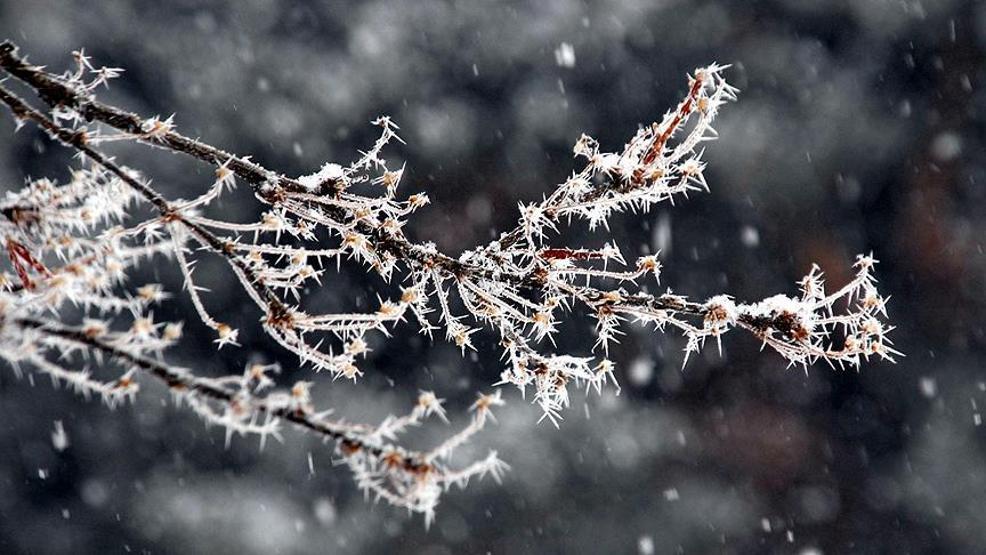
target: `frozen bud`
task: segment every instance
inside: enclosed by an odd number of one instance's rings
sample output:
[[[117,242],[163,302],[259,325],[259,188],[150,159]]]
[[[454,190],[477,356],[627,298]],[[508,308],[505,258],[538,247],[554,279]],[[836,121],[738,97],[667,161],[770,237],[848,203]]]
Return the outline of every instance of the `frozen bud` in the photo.
[[[857,259],[855,265],[857,267],[864,271],[871,269],[878,261],[871,255],[857,255]]]
[[[430,203],[430,200],[426,194],[422,193],[413,194],[408,197],[408,202],[412,208],[416,209],[424,206]]]
[[[546,336],[555,332],[556,330],[552,313],[546,310],[542,310],[534,313],[531,318],[536,335],[539,340]]]
[[[810,273],[803,278],[800,283],[803,292],[806,299],[819,299],[825,297],[822,275],[817,265],[813,265]]]
[[[423,411],[425,417],[435,414],[444,421],[448,422],[443,405],[445,400],[437,397],[432,391],[421,391],[418,400],[418,405]]]
[[[859,348],[859,343],[857,339],[853,336],[847,336],[845,339],[844,346],[845,350],[850,351],[855,351]]]
[[[732,299],[724,295],[719,295],[708,300],[705,306],[706,310],[704,320],[706,329],[710,329],[715,333],[735,323],[738,313],[736,305]]]
[[[595,369],[595,385],[598,393],[601,393],[601,388],[607,381],[611,381],[613,384],[617,384],[617,388],[619,389],[614,372],[615,368],[615,364],[610,359],[602,359]]]
[[[623,296],[619,292],[615,291],[606,291],[601,294],[599,299],[603,303],[608,304],[612,304],[619,303],[623,301]]]
[[[255,364],[257,363],[248,365],[247,370],[247,378],[258,380],[265,377],[265,366],[261,364]]]
[[[704,83],[707,81],[708,73],[708,69],[704,68],[696,68],[694,76],[694,80],[700,82]]]
[[[262,214],[261,223],[264,229],[271,231],[280,231],[286,228],[286,223],[281,215],[269,211]]]
[[[874,341],[870,344],[870,353],[886,357],[887,356],[887,352],[884,345],[882,341],[878,339]]]
[[[173,119],[173,115],[162,121],[158,115],[144,122],[141,127],[142,131],[149,137],[155,138],[163,136],[172,131],[174,127]]]
[[[116,380],[112,388],[117,394],[128,395],[134,395],[139,389],[139,385],[134,378],[135,371],[131,370]]]
[[[405,458],[398,450],[389,450],[383,454],[380,459],[382,463],[387,469],[392,470],[402,468],[405,462]]]
[[[145,302],[160,302],[165,296],[165,295],[160,284],[147,284],[137,289],[138,297]]]
[[[299,381],[294,384],[291,390],[291,396],[295,398],[299,398],[307,400],[310,399],[310,392],[311,382]]]
[[[451,338],[457,347],[459,347],[463,352],[467,349],[475,349],[471,341],[471,335],[479,329],[470,329],[460,326],[456,326],[456,328],[450,331]]]
[[[654,255],[639,258],[637,262],[637,268],[640,272],[647,273],[651,273],[659,277],[661,269],[661,264]]]
[[[340,376],[355,381],[357,377],[361,376],[362,372],[358,368],[351,360],[346,360],[337,366],[337,371]]]
[[[310,391],[312,384],[311,382],[303,381],[299,381],[293,385],[290,392],[291,398],[290,407],[296,411],[311,412],[311,400]]]
[[[402,176],[403,170],[393,171],[388,170],[381,175],[378,182],[389,190],[395,189],[398,185]]]
[[[665,169],[661,167],[650,167],[643,172],[642,177],[645,181],[652,182],[656,182],[660,180],[665,177],[666,173]]]
[[[598,149],[598,143],[595,139],[583,133],[574,146],[573,151],[576,157],[583,157],[587,159],[591,159],[596,156]]]
[[[238,345],[237,341],[238,335],[238,330],[232,328],[228,325],[224,323],[218,323],[215,328],[218,335],[218,338],[214,341],[219,344],[219,348],[227,344]]]
[[[180,323],[168,323],[165,327],[162,335],[163,339],[170,341],[176,341],[182,337],[183,329],[183,325]]]
[[[401,303],[408,304],[414,303],[420,299],[420,295],[416,287],[410,287],[402,289]]]
[[[382,303],[380,307],[377,312],[378,315],[385,318],[391,318],[397,315],[401,312],[400,308],[392,302],[387,301],[387,302]]]
[[[88,320],[83,326],[82,331],[85,336],[89,338],[95,339],[103,336],[107,333],[108,329],[104,322],[92,320]]]
[[[491,394],[479,394],[476,400],[470,408],[472,410],[478,413],[486,413],[494,406],[499,406],[504,404],[502,397],[501,391],[499,390]]]
[[[317,275],[316,271],[311,265],[306,265],[298,269],[297,273],[298,279],[305,280]]]
[[[874,318],[866,318],[862,323],[860,327],[863,331],[869,335],[877,336],[883,334],[883,324],[878,319]]]
[[[596,370],[597,374],[612,374],[615,367],[614,363],[608,359],[603,359],[597,366]]]
[[[152,319],[145,317],[143,318],[136,318],[131,328],[131,332],[137,337],[146,338],[153,335],[155,327]]]
[[[388,217],[382,222],[381,227],[387,231],[391,233],[399,232],[403,224],[397,219]]]
[[[217,181],[221,182],[225,182],[229,180],[233,175],[232,171],[228,166],[228,162],[220,166],[215,170],[215,174]]]
[[[697,100],[696,104],[696,108],[700,113],[704,114],[708,113],[710,106],[710,101],[708,97],[702,97]]]
[[[357,356],[365,354],[369,350],[365,341],[361,338],[358,337],[346,343],[345,348],[345,352],[350,355]]]
[[[693,177],[702,173],[704,166],[699,160],[692,158],[681,164],[680,169],[681,173],[686,176]]]
[[[367,242],[366,238],[362,235],[354,232],[347,232],[343,237],[342,245],[346,248],[350,248],[360,250],[366,246]]]

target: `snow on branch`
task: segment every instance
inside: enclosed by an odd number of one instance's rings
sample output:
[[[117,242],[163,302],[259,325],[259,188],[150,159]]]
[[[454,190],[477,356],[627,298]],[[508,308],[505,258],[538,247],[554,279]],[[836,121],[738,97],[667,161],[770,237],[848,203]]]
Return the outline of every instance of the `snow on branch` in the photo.
[[[132,287],[127,281],[135,265],[178,264],[196,318],[213,330],[217,348],[237,347],[240,331],[221,319],[195,271],[197,262],[208,256],[223,261],[255,308],[263,331],[304,365],[338,378],[356,380],[363,374],[369,334],[386,334],[409,322],[430,336],[436,329],[464,352],[474,348],[473,335],[492,332],[499,338],[505,364],[498,385],[513,384],[541,408],[544,418],[558,425],[571,401],[571,387],[597,391],[618,385],[609,355],[627,320],[680,331],[687,338],[684,359],[733,329],[742,329],[792,363],[806,367],[821,360],[833,366],[856,367],[871,357],[894,360],[884,297],[877,291],[873,256],[859,256],[853,280],[828,294],[817,266],[802,280],[800,296],[779,295],[749,304],[722,293],[700,303],[670,292],[655,296],[641,290],[640,282],[661,280],[661,264],[656,253],[628,261],[610,237],[601,249],[559,243],[559,228],[585,222],[589,230],[607,230],[610,217],[622,212],[644,213],[657,203],[673,203],[708,188],[702,158],[704,143],[716,138],[713,125],[719,112],[738,92],[723,78],[727,67],[715,64],[694,71],[682,100],[660,120],[642,128],[617,152],[605,152],[596,140],[583,134],[573,149],[582,167],[538,202],[520,205],[517,225],[495,240],[451,258],[431,243],[411,241],[403,231],[411,216],[430,201],[424,193],[398,195],[405,168],[388,165],[382,150],[400,140],[398,127],[386,116],[376,119],[380,137],[351,164],[327,163],[309,175],[291,177],[178,132],[174,117],[144,117],[98,101],[95,91],[122,72],[116,68],[97,68],[83,52],[74,52],[75,67],[59,75],[27,62],[11,42],[0,43],[0,98],[18,127],[30,122],[79,155],[79,165],[67,183],[35,179],[0,202],[0,230],[11,268],[0,275],[0,355],[19,372],[23,366],[113,406],[136,395],[140,375],[158,379],[207,423],[222,426],[228,433],[277,437],[284,421],[334,440],[336,452],[351,470],[359,487],[377,498],[431,518],[442,491],[488,473],[497,479],[506,467],[494,454],[457,470],[448,466],[449,455],[493,420],[491,409],[503,403],[501,392],[479,395],[469,424],[430,451],[413,451],[398,444],[400,434],[431,416],[447,417],[435,393],[422,392],[411,412],[374,426],[347,424],[312,406],[309,381],[278,390],[272,367],[252,366],[241,376],[207,378],[162,362],[168,349],[182,340],[182,323],[154,321],[152,307],[179,293],[155,283]],[[188,156],[211,166],[215,177],[190,199],[170,199],[157,192],[148,176],[105,153],[104,143],[128,141]],[[305,291],[323,287],[326,274],[344,262],[357,264],[386,283],[404,283],[368,312],[308,313]],[[565,311],[577,310],[596,319],[594,353],[555,352],[553,340]],[[263,212],[256,221],[244,222],[202,215],[221,196],[238,187],[249,187]],[[43,108],[36,107],[5,86],[13,78],[35,93]],[[106,380],[93,377],[118,368],[119,376]]]

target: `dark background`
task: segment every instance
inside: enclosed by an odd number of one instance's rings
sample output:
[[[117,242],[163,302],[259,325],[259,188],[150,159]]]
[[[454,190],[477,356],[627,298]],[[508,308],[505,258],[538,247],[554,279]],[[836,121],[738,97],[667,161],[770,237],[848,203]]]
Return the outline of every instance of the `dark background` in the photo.
[[[292,432],[260,453],[254,439],[237,439],[225,450],[222,433],[174,406],[150,381],[135,404],[115,411],[3,370],[0,376],[0,551],[7,553],[153,552],[346,553],[570,552],[973,553],[986,551],[986,431],[977,423],[986,398],[983,314],[986,156],[984,150],[986,3],[956,0],[509,2],[196,2],[0,0],[0,35],[17,41],[33,61],[62,71],[80,46],[102,64],[127,69],[102,97],[147,115],[175,113],[179,129],[293,175],[309,173],[326,161],[347,162],[375,136],[367,121],[387,113],[401,125],[407,146],[388,151],[409,164],[403,193],[425,190],[435,202],[413,220],[411,234],[454,255],[512,226],[518,201],[538,199],[575,167],[570,148],[583,130],[615,150],[641,125],[659,118],[686,91],[685,73],[714,61],[734,64],[727,76],[743,91],[719,121],[721,140],[708,146],[710,194],[613,222],[613,235],[628,256],[660,247],[666,268],[662,284],[699,299],[724,291],[746,300],[796,291],[794,283],[817,261],[834,287],[847,280],[855,253],[873,251],[904,359],[898,364],[872,363],[855,372],[791,369],[747,335],[729,334],[722,357],[712,347],[682,370],[682,338],[632,326],[615,354],[624,391],[583,402],[580,394],[559,430],[535,423],[538,413],[511,390],[494,426],[456,459],[494,448],[514,467],[501,487],[487,480],[444,496],[433,529],[389,506],[366,503],[318,439]],[[483,335],[478,356],[466,356],[441,341],[430,344],[405,325],[390,342],[376,336],[366,378],[355,386],[312,375],[256,332],[256,315],[232,289],[220,263],[204,263],[198,271],[214,289],[209,307],[244,325],[243,348],[216,353],[180,295],[157,313],[164,318],[186,318],[188,341],[171,359],[203,373],[237,373],[248,360],[282,361],[284,383],[314,378],[318,402],[353,420],[374,419],[410,405],[418,388],[436,389],[459,420],[477,388],[488,390],[501,371],[492,336]],[[0,184],[16,190],[27,176],[66,177],[69,154],[0,117]],[[192,197],[211,183],[211,169],[139,147],[115,150],[124,163],[143,168],[167,195]],[[350,268],[312,294],[341,310],[365,308],[386,285]],[[558,342],[561,351],[586,353],[594,340],[589,326],[576,320]],[[246,194],[225,199],[218,210],[248,218],[255,205]],[[157,278],[178,291],[176,271],[166,265],[134,277],[135,284]],[[72,444],[58,453],[50,441],[56,419],[62,421]],[[565,42],[575,48],[575,67],[558,65],[555,52]],[[577,240],[597,246],[607,237],[587,234]]]

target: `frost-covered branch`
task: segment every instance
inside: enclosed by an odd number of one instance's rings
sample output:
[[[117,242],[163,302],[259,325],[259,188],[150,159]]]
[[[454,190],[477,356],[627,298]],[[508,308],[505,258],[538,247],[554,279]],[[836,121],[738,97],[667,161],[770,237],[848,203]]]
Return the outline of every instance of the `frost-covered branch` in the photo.
[[[777,295],[758,302],[742,302],[725,293],[699,302],[674,293],[650,294],[640,284],[662,277],[657,252],[628,262],[607,232],[594,246],[560,244],[560,227],[585,223],[590,231],[603,231],[614,214],[646,212],[659,203],[673,203],[709,187],[704,175],[703,144],[717,137],[713,125],[719,112],[738,92],[725,81],[726,67],[714,64],[694,71],[682,100],[660,120],[639,130],[622,149],[607,153],[593,138],[583,135],[573,149],[583,166],[536,203],[520,204],[517,225],[497,239],[452,258],[431,243],[410,240],[404,230],[414,213],[429,203],[424,193],[398,196],[405,168],[388,165],[382,150],[400,140],[397,126],[387,117],[378,118],[379,138],[347,166],[330,161],[309,175],[291,177],[178,132],[173,117],[144,117],[98,101],[95,91],[122,70],[95,67],[83,52],[75,52],[75,67],[59,75],[25,61],[11,42],[0,43],[0,98],[20,126],[29,121],[78,154],[82,162],[67,184],[35,179],[0,203],[0,228],[12,271],[0,275],[3,333],[21,329],[12,339],[24,352],[6,346],[0,354],[12,363],[29,365],[88,394],[119,402],[118,381],[101,382],[48,356],[79,351],[125,363],[183,388],[189,405],[207,421],[223,424],[227,430],[268,435],[270,422],[284,419],[309,428],[308,384],[296,384],[290,393],[256,393],[273,381],[267,374],[218,381],[177,373],[155,359],[181,338],[181,324],[155,322],[148,308],[170,294],[155,283],[130,291],[123,283],[136,263],[176,262],[196,317],[214,331],[217,347],[236,346],[240,331],[217,317],[194,269],[205,255],[222,259],[259,312],[262,330],[301,362],[336,378],[358,379],[371,332],[386,334],[411,319],[427,335],[438,329],[463,352],[474,348],[473,335],[490,331],[499,337],[505,363],[498,385],[513,384],[540,406],[544,417],[557,425],[571,400],[571,387],[595,390],[618,386],[609,353],[628,321],[681,331],[687,340],[683,360],[732,329],[744,329],[791,363],[806,367],[822,360],[832,365],[857,367],[870,357],[894,360],[884,299],[876,287],[873,256],[859,256],[855,278],[828,294],[817,266],[803,279],[799,296]],[[372,428],[320,420],[364,489],[389,502],[429,514],[442,487],[500,467],[493,457],[456,472],[434,465],[485,426],[501,394],[478,400],[472,423],[431,452],[413,454],[388,445],[429,415],[445,416],[437,396],[423,393],[415,410]],[[215,179],[185,199],[168,199],[154,188],[149,177],[104,153],[102,144],[129,141],[194,158],[213,167]],[[349,260],[387,283],[404,283],[369,312],[308,313],[306,290],[321,287],[327,271]],[[556,352],[553,339],[565,312],[575,309],[596,319],[594,353]],[[246,186],[258,200],[259,219],[246,222],[202,213],[232,189]],[[35,93],[46,108],[36,108],[5,85],[11,77]],[[83,307],[83,322],[70,323],[66,305]]]
[[[332,442],[341,461],[350,468],[360,487],[392,503],[424,514],[429,523],[443,491],[452,485],[466,486],[470,478],[490,475],[498,481],[507,466],[493,453],[463,468],[451,468],[447,462],[455,448],[483,429],[492,416],[491,407],[502,403],[499,394],[481,395],[472,408],[473,416],[470,424],[431,450],[418,451],[405,448],[396,442],[398,433],[411,426],[420,425],[428,416],[437,415],[447,422],[441,400],[431,392],[422,391],[408,416],[386,418],[380,425],[353,424],[330,418],[332,411],[316,409],[311,400],[309,382],[298,382],[286,391],[275,390],[271,374],[277,371],[276,365],[250,364],[242,375],[217,378],[198,376],[187,370],[167,365],[141,354],[149,348],[132,329],[118,334],[89,326],[73,328],[34,318],[6,318],[0,333],[0,355],[14,364],[22,363],[51,378],[55,385],[64,383],[86,397],[97,395],[111,408],[126,400],[132,400],[139,390],[138,375],[148,375],[167,386],[177,404],[186,404],[210,425],[220,426],[226,430],[227,446],[233,434],[260,436],[261,449],[269,436],[280,440],[281,422],[287,422]],[[70,353],[79,353],[112,363],[125,370],[119,377],[105,382],[94,379],[88,370],[69,370],[51,359],[64,359]]]

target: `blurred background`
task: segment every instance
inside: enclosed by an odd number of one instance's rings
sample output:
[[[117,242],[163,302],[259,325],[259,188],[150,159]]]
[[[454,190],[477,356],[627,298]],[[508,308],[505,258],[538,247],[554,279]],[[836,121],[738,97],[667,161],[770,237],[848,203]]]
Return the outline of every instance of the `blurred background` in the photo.
[[[494,426],[456,458],[495,448],[513,466],[502,487],[488,480],[444,496],[433,527],[388,506],[364,502],[344,469],[333,468],[330,447],[297,432],[259,452],[256,440],[238,439],[224,450],[222,433],[172,405],[163,389],[148,382],[135,404],[115,411],[0,369],[0,551],[7,553],[516,553],[980,553],[986,550],[986,434],[980,415],[986,402],[984,307],[986,210],[986,4],[973,0],[629,0],[618,2],[281,1],[253,2],[0,0],[0,36],[14,39],[33,62],[63,71],[81,46],[101,64],[127,69],[101,97],[147,115],[176,113],[178,129],[292,175],[310,174],[326,161],[348,162],[376,136],[369,120],[388,113],[400,124],[407,145],[389,150],[391,158],[408,161],[403,192],[426,191],[434,203],[412,220],[412,236],[455,255],[512,227],[518,202],[538,199],[575,167],[570,148],[583,130],[616,150],[642,125],[659,118],[686,90],[686,73],[714,61],[733,64],[728,76],[743,92],[719,119],[720,140],[706,148],[712,193],[614,222],[612,235],[628,255],[660,249],[666,270],[661,284],[698,299],[725,291],[747,301],[796,290],[795,282],[817,261],[834,287],[847,281],[855,253],[873,251],[903,358],[899,364],[872,363],[855,372],[791,369],[746,334],[729,334],[722,357],[712,347],[682,369],[682,338],[632,326],[615,354],[623,393],[576,400],[559,430],[535,422],[539,414],[510,389]],[[280,361],[283,383],[313,378],[317,402],[352,420],[374,420],[411,405],[419,387],[438,391],[461,426],[476,389],[488,390],[501,372],[493,336],[483,335],[478,354],[462,358],[454,346],[428,342],[407,325],[386,343],[376,336],[365,379],[355,386],[312,375],[258,334],[256,315],[233,289],[219,262],[203,260],[199,272],[213,288],[210,307],[243,325],[241,349],[218,352],[180,294],[157,313],[162,318],[186,318],[187,342],[170,359],[209,374],[239,373],[249,360]],[[69,153],[0,116],[0,188],[17,189],[27,176],[66,177]],[[122,147],[114,151],[124,163],[144,169],[166,195],[192,197],[212,183],[211,169],[144,148]],[[387,286],[350,267],[311,294],[340,309],[367,308]],[[594,342],[590,324],[575,319],[559,339],[559,350],[585,354]],[[145,268],[133,282],[160,280],[177,292],[181,280],[173,267]],[[225,214],[257,210],[246,194],[223,200]],[[62,421],[69,445],[56,450],[55,421]],[[441,424],[416,438],[425,443],[446,432]],[[585,233],[576,239],[592,247],[609,238]]]

